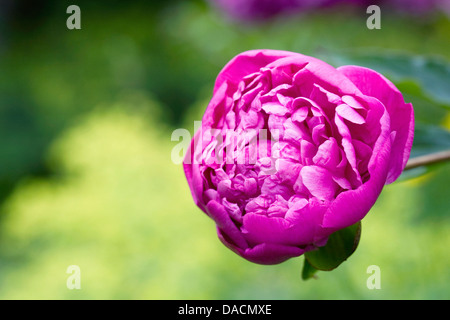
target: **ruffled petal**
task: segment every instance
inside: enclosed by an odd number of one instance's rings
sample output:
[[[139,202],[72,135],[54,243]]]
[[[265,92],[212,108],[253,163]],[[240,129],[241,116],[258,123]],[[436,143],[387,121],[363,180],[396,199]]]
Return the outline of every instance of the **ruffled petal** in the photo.
[[[214,220],[216,224],[218,229],[222,232],[222,235],[227,235],[227,241],[233,245],[243,249],[246,249],[248,246],[242,234],[235,224],[231,219],[225,208],[218,202],[213,200],[209,202],[206,206],[206,210],[209,216]]]
[[[196,154],[201,153],[201,145],[200,140],[201,130],[200,128],[195,134],[188,149],[183,162],[183,167],[186,178],[195,204],[201,208],[199,209],[206,210],[202,200],[203,190],[203,180],[201,176],[200,169],[199,161],[196,157]]]
[[[251,248],[244,250],[239,250],[239,254],[246,259],[252,262],[265,265],[271,265],[280,263],[294,257],[297,257],[303,254],[305,250],[295,246],[291,246],[279,244],[263,243]]]
[[[325,211],[327,207],[326,203],[316,200],[312,200],[306,205],[302,200],[298,200],[297,205],[290,206],[285,218],[277,217],[271,217],[251,213],[247,213],[243,219],[243,225],[241,229],[249,245],[262,243],[279,244],[291,246],[300,246],[307,247],[314,243],[318,238],[323,238],[324,234],[320,228]]]
[[[389,172],[386,182],[388,184],[396,180],[403,170],[409,158],[414,136],[414,113],[412,105],[405,102],[401,93],[392,83],[382,75],[370,69],[357,66],[343,66],[338,68],[338,71],[343,74],[353,82],[361,91],[365,95],[377,98],[386,108],[390,116],[391,124],[391,131],[396,133],[392,146],[391,156],[389,162]]]
[[[334,197],[338,188],[338,186],[334,180],[331,172],[326,169],[322,167],[316,166],[304,166],[300,171],[300,176],[301,174],[303,184],[309,191],[313,196],[321,200],[332,200]]]
[[[216,92],[223,84],[225,82],[236,88],[238,84],[244,76],[255,73],[272,62],[285,57],[295,55],[297,54],[291,52],[278,50],[249,50],[251,51],[242,52],[227,63],[223,69],[222,69],[217,77],[213,93],[216,94]]]
[[[381,133],[374,147],[373,153],[368,164],[368,170],[370,174],[370,179],[354,190],[348,190],[339,194],[334,201],[332,201],[324,216],[323,223],[323,229],[338,230],[350,226],[363,219],[372,207],[379,196],[385,183],[389,170],[389,162],[391,151],[391,144],[389,122],[389,115],[386,111],[379,121],[381,129]]]

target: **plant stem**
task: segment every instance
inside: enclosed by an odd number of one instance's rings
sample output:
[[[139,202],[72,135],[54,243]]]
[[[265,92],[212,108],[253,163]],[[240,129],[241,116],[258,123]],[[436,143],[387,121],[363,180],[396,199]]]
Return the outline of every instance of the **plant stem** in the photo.
[[[439,152],[421,156],[409,159],[404,170],[407,170],[415,168],[421,166],[436,163],[450,160],[450,150],[446,150],[446,151]]]

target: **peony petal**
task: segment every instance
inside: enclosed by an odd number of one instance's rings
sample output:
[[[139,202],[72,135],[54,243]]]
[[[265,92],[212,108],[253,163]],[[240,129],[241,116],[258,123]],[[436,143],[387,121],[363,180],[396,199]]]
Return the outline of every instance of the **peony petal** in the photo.
[[[274,195],[280,195],[284,197],[285,199],[289,199],[292,194],[292,192],[288,186],[281,183],[281,179],[276,175],[271,175],[265,179],[261,188],[261,193],[263,194],[276,196]]]
[[[194,202],[200,209],[205,210],[205,207],[201,200],[202,199],[203,185],[203,180],[200,171],[200,167],[198,163],[195,159],[196,154],[201,154],[201,142],[199,138],[202,134],[202,130],[200,128],[195,134],[188,149],[183,162],[183,167],[185,174]]]
[[[346,104],[340,104],[336,109],[336,113],[343,118],[353,123],[357,124],[361,124],[365,123],[365,119],[354,109],[348,105]]]
[[[293,84],[299,88],[301,95],[307,97],[317,85],[324,88],[328,91],[346,95],[351,95],[360,93],[360,90],[345,76],[330,65],[318,59],[298,53],[275,61],[268,65],[267,67],[278,67],[288,65],[294,65],[299,66],[299,70],[293,77]]]
[[[242,223],[242,213],[239,207],[236,203],[233,203],[228,201],[224,198],[223,200],[222,198],[222,204],[225,209],[231,218],[235,221],[239,223]]]
[[[245,207],[245,212],[246,214],[250,213],[257,214],[266,215],[267,211],[271,204],[274,200],[274,196],[270,195],[261,195],[255,198],[254,198],[247,203]]]
[[[287,112],[288,114],[289,110],[286,106],[282,105],[278,102],[269,102],[262,105],[262,109],[268,114],[273,114],[279,116],[284,116]]]
[[[292,245],[296,244],[296,240],[288,241],[288,231],[292,224],[283,218],[275,217],[270,217],[263,215],[251,213],[246,213],[243,218],[243,222],[242,231],[244,236],[250,245],[254,244],[265,243],[288,244]]]
[[[293,223],[294,223],[299,220],[299,216],[301,215],[303,209],[309,204],[308,200],[304,198],[300,198],[292,204],[291,205],[288,211],[285,216],[285,219]]]
[[[315,145],[321,145],[328,137],[326,133],[326,128],[325,124],[318,124],[312,128],[311,133],[312,140]]]
[[[246,259],[252,262],[260,264],[267,265],[277,264],[289,259],[295,257],[302,255],[305,251],[305,250],[295,246],[292,246],[277,244],[262,243],[252,248],[248,248],[244,250],[240,250],[239,254]]]
[[[313,221],[307,221],[307,219],[295,225],[292,224],[283,218],[277,217],[268,217],[263,215],[251,214],[246,214],[243,219],[243,226],[242,228],[245,239],[250,244],[257,244],[264,243],[294,246],[305,246],[312,242],[314,237],[314,225]]]
[[[240,231],[236,226],[223,206],[215,200],[209,202],[206,206],[206,210],[208,214],[215,222],[217,226],[221,231],[225,235],[229,238],[228,242],[233,244],[240,248],[245,249],[249,246],[248,245],[245,239]]]
[[[352,185],[348,179],[344,176],[337,175],[333,175],[333,179],[342,189],[346,189],[348,190],[352,189]]]
[[[255,196],[257,192],[258,186],[256,179],[252,178],[248,178],[250,179],[245,179],[244,184],[244,193],[249,197]]]
[[[313,162],[317,165],[322,166],[330,170],[336,169],[336,167],[340,162],[340,152],[339,147],[334,137],[330,137],[329,139],[324,142],[320,145],[316,154],[313,158]]]
[[[297,55],[287,51],[271,50],[252,50],[243,52],[236,56],[226,64],[217,77],[214,89],[214,95],[224,82],[227,82],[236,89],[240,81],[246,76],[255,73],[272,62],[287,56]]]
[[[291,207],[286,214],[290,219],[274,217],[268,217],[263,215],[253,214],[246,214],[243,219],[242,233],[250,245],[262,243],[277,244],[292,246],[309,246],[314,243],[317,239],[321,239],[328,234],[327,231],[321,230],[321,226],[324,214],[327,208],[328,203],[323,203],[317,199],[313,199],[306,205],[301,201]]]
[[[291,161],[287,159],[277,159],[275,162],[276,171],[277,175],[282,183],[288,183],[289,185],[293,185],[297,179],[301,166],[299,163]]]
[[[354,109],[365,109],[363,105],[355,99],[355,97],[348,95],[344,95],[342,98],[342,102],[347,105]]]
[[[335,118],[335,122],[339,132],[342,137],[341,143],[347,160],[351,167],[356,179],[358,183],[362,183],[360,175],[357,169],[357,161],[355,152],[354,147],[352,143],[352,138],[348,126],[343,122],[341,117],[336,114]]]
[[[278,116],[273,114],[271,114],[268,119],[268,128],[273,139],[277,141],[279,141],[284,135],[284,123],[286,120],[286,118],[282,116]]]
[[[305,166],[300,170],[300,174],[304,185],[314,197],[316,197],[321,200],[332,200],[334,197],[338,188],[337,184],[334,181],[331,173],[327,169],[317,166]]]
[[[317,147],[313,144],[305,139],[300,141],[300,153],[301,163],[304,165],[311,165],[314,163],[312,159],[316,155],[317,151]]]
[[[319,85],[318,84],[314,84],[314,87],[318,89],[320,92],[324,93],[326,97],[328,102],[335,105],[339,104],[342,102],[342,98],[340,96],[325,89]]]
[[[403,170],[409,158],[410,153],[413,141],[414,131],[414,111],[410,103],[405,103],[402,95],[395,85],[379,73],[367,68],[355,66],[344,66],[337,69],[353,82],[361,91],[364,95],[375,97],[384,104],[390,116],[391,122],[391,131],[397,132],[392,148],[392,154],[390,158],[389,172],[386,183],[391,183],[396,180]]]
[[[296,144],[303,139],[311,140],[310,133],[308,129],[305,125],[306,124],[300,123],[298,124],[293,122],[291,118],[290,118],[285,121],[283,125],[284,129],[282,137],[284,140],[292,142]]]
[[[298,161],[300,157],[300,150],[296,147],[297,146],[293,143],[282,141],[273,144],[272,151],[273,157],[275,158],[279,158],[290,159],[294,161]]]
[[[368,163],[371,157],[373,152],[371,148],[366,144],[358,140],[354,139],[353,142],[352,140],[356,154],[356,156],[359,162],[358,167],[359,172],[362,173],[363,170],[367,170]]]
[[[207,203],[212,200],[220,201],[220,197],[217,191],[213,189],[207,189],[204,193],[203,195],[203,199],[205,203]]]
[[[288,201],[281,196],[280,195],[276,195],[275,197],[276,199],[277,200],[272,203],[267,211],[267,215],[270,217],[280,217],[284,218],[285,214],[288,210],[289,209],[288,205]]]
[[[301,107],[295,111],[291,117],[292,121],[295,122],[300,123],[304,121],[307,118],[309,111],[308,107]]]
[[[248,129],[262,129],[262,128],[264,124],[264,119],[262,114],[253,110],[249,110],[248,112],[241,110],[239,113],[240,122],[239,125],[239,129],[241,129],[252,132],[256,134],[256,130],[252,131]]]
[[[391,151],[391,147],[389,121],[389,116],[387,112],[380,118],[381,132],[373,150],[373,155],[369,161],[368,170],[370,174],[370,179],[356,189],[340,193],[330,205],[324,216],[323,225],[324,229],[337,230],[350,226],[364,218],[374,204],[381,192],[385,182],[389,169],[389,159]]]
[[[202,119],[202,125],[205,127],[221,127],[225,119],[225,115],[232,109],[233,105],[233,99],[230,92],[234,88],[230,88],[229,84],[226,82],[219,87],[215,89],[215,92],[211,100],[206,109]]]

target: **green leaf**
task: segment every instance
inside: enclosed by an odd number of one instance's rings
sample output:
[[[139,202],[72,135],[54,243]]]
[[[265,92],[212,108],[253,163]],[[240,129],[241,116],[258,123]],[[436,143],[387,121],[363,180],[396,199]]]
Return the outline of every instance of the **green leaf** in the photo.
[[[410,157],[410,159],[424,155],[439,152],[446,150],[450,150],[450,132],[444,128],[434,125],[428,125],[421,123],[416,123],[415,128],[415,135]],[[398,179],[398,182],[416,178],[434,171],[440,167],[443,163],[434,163],[418,167],[409,170],[405,170]]]
[[[442,127],[434,125],[427,125],[420,123],[416,123],[415,128],[414,140],[410,158],[416,157],[418,156],[450,149],[450,131]]]
[[[412,179],[417,178],[431,172],[432,171],[429,167],[425,166],[420,166],[422,167],[419,167],[408,170],[403,171],[402,173],[396,181],[397,182],[405,181],[408,180]]]
[[[310,264],[306,258],[304,260],[304,264],[302,272],[302,278],[303,280],[307,280],[311,278],[315,278],[317,277],[316,274],[319,270],[315,268]]]
[[[442,121],[448,114],[448,110],[445,106],[441,106],[438,102],[434,100],[429,97],[424,96],[423,92],[419,85],[415,82],[411,81],[406,81],[402,82],[397,82],[395,83],[397,87],[402,93],[405,101],[412,104],[414,109],[414,114],[415,122],[418,122],[426,124],[441,125]]]
[[[318,270],[329,271],[334,269],[351,256],[351,255],[356,249],[360,239],[361,229],[361,222],[357,223],[344,229],[337,231],[330,236],[326,245],[316,250],[305,253],[305,260],[314,268]],[[312,273],[306,269],[305,274],[307,275]],[[311,266],[307,266],[308,269]]]

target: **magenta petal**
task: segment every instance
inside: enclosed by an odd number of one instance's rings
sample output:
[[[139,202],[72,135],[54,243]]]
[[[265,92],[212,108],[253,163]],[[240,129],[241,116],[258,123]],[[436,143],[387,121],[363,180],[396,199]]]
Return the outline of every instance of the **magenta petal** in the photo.
[[[402,94],[390,81],[380,74],[370,69],[356,66],[344,66],[337,69],[343,74],[349,78],[361,91],[364,95],[375,97],[384,104],[390,116],[391,124],[391,131],[397,132],[392,147],[392,154],[390,158],[390,168],[386,183],[390,183],[396,180],[403,170],[409,157],[413,141],[414,131],[414,112],[411,103],[405,103]]]
[[[284,57],[288,56],[297,55],[294,53],[285,51],[273,50],[251,50],[242,53],[233,58],[231,61],[226,64],[217,77],[214,89],[214,95],[224,82],[228,82],[236,87],[243,77],[258,71],[263,67],[267,66],[270,63]]]
[[[291,118],[293,122],[301,123],[302,122],[307,118],[308,112],[308,107],[300,107],[300,108],[296,110],[293,114]]]
[[[233,220],[239,223],[242,223],[242,213],[239,207],[236,203],[232,203],[228,201],[224,198],[223,200],[222,198],[222,204],[225,209],[230,216]]]
[[[284,117],[271,114],[268,119],[268,128],[273,138],[277,141],[279,141],[282,136],[284,136],[285,129],[284,128],[284,124],[286,120],[286,118]]]
[[[183,162],[183,167],[192,196],[195,204],[204,210],[204,206],[202,200],[203,184],[203,180],[200,171],[200,167],[195,158],[195,156],[201,149],[200,136],[202,132],[199,129],[195,134],[187,151],[185,158]],[[194,148],[198,148],[195,151]]]
[[[329,200],[333,199],[337,190],[338,186],[334,181],[331,173],[327,169],[317,166],[305,166],[299,171],[302,178],[303,185],[308,189],[313,196],[319,199],[324,200]]]
[[[283,198],[283,197],[279,195],[275,195],[276,200],[272,203],[267,211],[267,215],[270,217],[284,217],[286,212],[289,208],[288,205],[288,201]]]
[[[277,102],[269,102],[262,105],[262,109],[268,114],[273,114],[279,116],[284,116],[289,110],[284,106]]]
[[[341,116],[336,115],[335,120],[336,125],[338,130],[342,137],[342,145],[346,158],[352,169],[352,170],[356,177],[358,183],[362,183],[361,179],[360,174],[357,169],[357,161],[355,152],[350,131],[347,126],[342,120]]]
[[[221,124],[221,121],[224,121],[225,116],[231,109],[232,103],[232,99],[228,93],[234,89],[229,86],[228,82],[225,82],[221,84],[221,86],[216,88],[213,96],[203,116],[202,121],[202,126],[207,127],[216,127]]]
[[[287,160],[288,159],[277,159],[275,163],[277,174],[279,176],[282,183],[287,183],[291,185],[293,185],[297,179],[301,166],[301,165],[295,162]]]
[[[380,158],[380,167],[371,174],[370,179],[355,190],[348,190],[339,194],[335,200],[331,204],[325,215],[323,225],[324,228],[329,228],[333,230],[338,230],[349,226],[363,219],[370,210],[379,196],[383,187],[387,171],[387,163],[386,158],[389,156],[385,153],[378,155]]]
[[[245,235],[245,237],[250,244],[267,243],[286,244],[286,239],[288,230],[291,224],[283,218],[277,217],[269,217],[262,215],[251,213],[247,213],[243,218],[243,232]],[[293,241],[289,244],[295,244],[295,241]]]
[[[285,121],[283,125],[284,129],[282,137],[285,141],[291,141],[295,143],[293,144],[296,144],[303,139],[307,139],[310,140],[310,132],[309,132],[305,129],[306,127],[302,124],[298,125],[291,120],[293,119],[289,119]]]
[[[297,246],[307,246],[314,243],[317,238],[323,237],[320,228],[325,211],[327,207],[315,199],[307,205],[300,199],[299,206],[293,205],[286,214],[287,218],[271,217],[249,213],[244,216],[243,223],[243,229],[244,235],[249,244],[267,243],[274,244],[279,244]]]
[[[216,201],[213,200],[208,203],[206,207],[207,212],[210,217],[214,220],[219,230],[229,238],[228,242],[240,248],[244,249],[248,247],[247,243],[239,230],[231,219],[229,215],[223,206]]]
[[[340,104],[342,102],[342,98],[336,94],[329,91],[325,89],[317,84],[314,84],[315,88],[319,89],[320,92],[324,93],[326,97],[328,102],[332,103],[334,105]]]
[[[349,106],[355,109],[364,109],[364,108],[361,104],[361,103],[356,100],[353,96],[346,95],[342,97],[342,101]]]
[[[291,194],[289,187],[281,183],[281,178],[276,175],[271,175],[265,179],[262,185],[261,190],[262,193],[268,195],[280,195],[284,197],[285,198],[289,198]]]
[[[285,216],[285,219],[291,222],[292,223],[294,223],[298,221],[303,212],[305,207],[309,204],[308,200],[304,198],[300,198],[292,204],[291,205],[288,211]]]
[[[304,86],[306,92],[310,93],[316,84],[320,86],[338,91],[342,93],[351,95],[360,93],[360,90],[346,77],[342,74],[336,71],[336,69],[330,65],[316,58],[296,53],[277,60],[268,65],[269,68],[286,66],[291,65],[299,67],[299,71],[293,77],[293,83],[300,88]]]
[[[300,156],[302,164],[307,165],[309,165],[313,163],[313,162],[312,158],[316,155],[317,151],[317,147],[313,144],[306,140],[301,140],[300,143]]]
[[[391,142],[389,128],[389,116],[386,112],[380,120],[381,128],[381,133],[374,147],[373,154],[369,162],[368,169],[370,175],[370,179],[356,189],[340,193],[331,203],[324,216],[323,223],[323,227],[332,230],[338,230],[349,226],[363,219],[374,204],[380,194],[385,183],[389,168],[389,159],[391,151]]]
[[[266,214],[268,209],[273,201],[274,196],[264,195],[263,196],[259,196],[251,200],[246,204],[245,209],[246,212],[249,213],[261,214],[262,215]]]
[[[317,165],[325,167],[331,170],[336,169],[336,167],[340,161],[340,152],[339,147],[334,137],[330,137],[330,138],[320,145],[316,154],[313,158],[313,162]]]
[[[336,109],[337,114],[338,114],[343,118],[347,120],[356,124],[361,124],[366,123],[364,119],[357,111],[346,104],[340,104]]]
[[[299,256],[303,254],[305,250],[298,247],[279,244],[262,243],[252,248],[248,248],[245,250],[240,250],[239,254],[246,259],[252,262],[265,265],[271,265],[280,263],[291,258]]]

